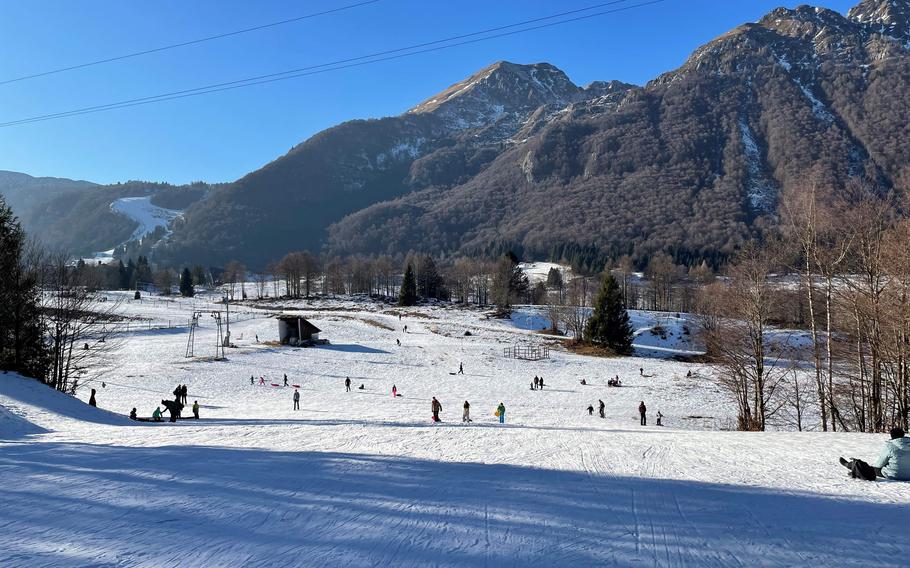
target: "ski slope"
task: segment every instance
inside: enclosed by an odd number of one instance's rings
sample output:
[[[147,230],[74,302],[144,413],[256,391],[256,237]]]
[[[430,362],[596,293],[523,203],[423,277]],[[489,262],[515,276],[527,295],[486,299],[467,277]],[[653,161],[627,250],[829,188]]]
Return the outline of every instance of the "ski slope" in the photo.
[[[167,229],[172,221],[182,213],[181,211],[169,209],[152,204],[150,196],[119,198],[113,202],[110,207],[112,211],[124,215],[138,223],[137,227],[134,231],[129,240],[137,240],[153,232],[160,227]]]
[[[268,314],[231,325],[236,348],[228,350],[228,361],[214,361],[214,324],[204,321],[196,340],[197,359],[185,359],[186,331],[166,330],[127,334],[112,371],[71,398],[11,374],[0,376],[0,527],[0,566],[775,566],[904,566],[910,547],[904,535],[910,515],[910,484],[851,481],[836,460],[841,455],[873,459],[884,440],[881,435],[776,432],[744,433],[720,430],[732,424],[731,407],[709,379],[712,369],[662,358],[589,359],[554,348],[550,361],[530,362],[503,358],[503,347],[548,340],[508,320],[486,320],[481,312],[435,308],[409,309],[399,321],[397,310],[363,303],[316,302],[296,304],[333,344],[319,349],[276,348],[277,324]],[[122,417],[135,406],[144,417],[180,383],[189,386],[189,402],[200,401],[202,419],[167,423],[134,423]],[[664,427],[639,426],[636,408],[640,400],[664,414]],[[292,410],[293,387],[276,387],[287,373],[290,384],[300,384],[301,411]],[[430,423],[430,398],[441,400],[443,423]],[[605,400],[606,419],[587,415],[586,406]],[[640,337],[657,316],[634,315]],[[506,404],[506,424],[498,425],[492,411],[499,402]],[[463,400],[471,400],[473,423],[461,424]],[[85,406],[89,387],[97,388],[98,410]],[[133,313],[156,309],[152,302],[123,307]],[[543,391],[529,390],[534,374],[546,378]],[[608,388],[605,381],[618,373],[626,387]],[[181,301],[166,304],[169,313],[179,313]],[[344,391],[344,377],[352,377],[353,392]],[[668,334],[664,347],[679,350]],[[393,383],[403,396],[389,395]],[[466,374],[453,376],[461,362]]]

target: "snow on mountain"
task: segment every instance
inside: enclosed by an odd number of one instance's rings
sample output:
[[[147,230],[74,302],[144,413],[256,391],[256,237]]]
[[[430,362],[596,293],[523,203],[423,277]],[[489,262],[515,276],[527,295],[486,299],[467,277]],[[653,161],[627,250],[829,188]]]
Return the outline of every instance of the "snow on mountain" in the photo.
[[[137,222],[138,226],[131,236],[129,240],[138,240],[154,231],[160,227],[167,229],[174,220],[181,215],[182,211],[163,208],[152,204],[150,196],[121,198],[115,201],[110,206],[112,211],[124,215]]]

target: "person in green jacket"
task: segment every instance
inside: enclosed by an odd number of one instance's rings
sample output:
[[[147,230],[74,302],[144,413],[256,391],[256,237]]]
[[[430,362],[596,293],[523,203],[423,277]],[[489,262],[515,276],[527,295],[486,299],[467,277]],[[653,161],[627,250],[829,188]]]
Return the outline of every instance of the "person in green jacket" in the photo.
[[[158,422],[162,421],[162,416],[160,406],[155,409],[152,415],[153,421]]]
[[[878,477],[900,481],[910,481],[910,438],[905,437],[905,432],[901,427],[891,428],[890,435],[891,439],[887,441],[878,458],[872,466],[861,460],[856,459],[846,460],[841,456],[840,463],[851,470],[851,477],[873,481]]]
[[[501,401],[496,410],[496,415],[498,416],[499,420],[500,423],[504,423],[505,415],[506,410],[504,405]]]
[[[195,419],[199,419],[199,408],[198,401],[194,401],[194,403],[192,407],[192,411]]]

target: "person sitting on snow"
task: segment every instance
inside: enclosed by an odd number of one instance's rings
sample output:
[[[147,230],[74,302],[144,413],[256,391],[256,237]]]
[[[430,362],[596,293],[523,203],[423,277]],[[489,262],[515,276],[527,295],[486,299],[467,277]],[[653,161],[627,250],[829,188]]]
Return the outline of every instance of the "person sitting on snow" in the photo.
[[[155,410],[152,415],[153,420],[156,422],[161,422],[162,420],[162,414],[159,405]]]
[[[872,466],[862,460],[856,459],[847,460],[842,457],[838,459],[840,463],[849,469],[851,477],[874,482],[878,476],[889,480],[910,481],[910,438],[905,437],[905,433],[902,428],[896,427],[890,430],[891,439],[886,443],[874,465]]]

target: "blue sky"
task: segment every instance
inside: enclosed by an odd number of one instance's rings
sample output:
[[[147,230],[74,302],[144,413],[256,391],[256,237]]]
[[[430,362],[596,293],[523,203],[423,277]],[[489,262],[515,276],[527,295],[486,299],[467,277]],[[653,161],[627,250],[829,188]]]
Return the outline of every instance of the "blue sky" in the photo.
[[[32,174],[112,182],[136,179],[182,183],[196,180],[229,182],[269,162],[312,134],[345,120],[398,114],[497,59],[523,63],[547,61],[564,70],[577,85],[611,78],[640,84],[680,65],[695,48],[743,22],[756,20],[776,6],[805,3],[779,0],[668,0],[660,4],[556,27],[402,59],[205,96],[0,129],[0,168]],[[597,4],[604,0],[460,0],[456,1],[383,0],[364,7],[190,47],[0,86],[0,122],[260,75],[433,40]],[[118,0],[33,0],[0,4],[0,35],[4,49],[0,61],[0,80],[271,22],[350,4],[357,0],[271,1],[212,0],[137,2]],[[859,0],[819,0],[818,4],[844,13]]]

